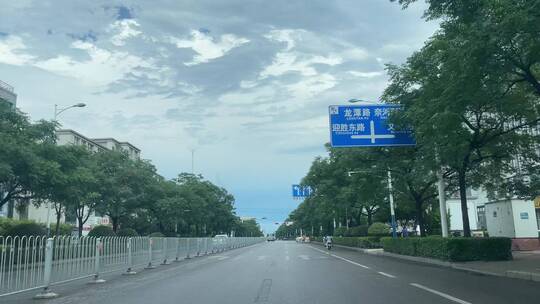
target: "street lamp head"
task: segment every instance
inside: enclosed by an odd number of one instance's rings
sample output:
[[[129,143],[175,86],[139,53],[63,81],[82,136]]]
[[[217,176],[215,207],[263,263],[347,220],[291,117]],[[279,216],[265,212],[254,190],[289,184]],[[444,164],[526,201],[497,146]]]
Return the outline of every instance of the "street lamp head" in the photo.
[[[379,104],[376,102],[360,99],[358,99],[352,98],[354,99],[349,99],[348,102],[351,103],[364,103],[375,104]]]
[[[73,106],[75,107],[84,107],[87,105],[84,103],[78,103]]]

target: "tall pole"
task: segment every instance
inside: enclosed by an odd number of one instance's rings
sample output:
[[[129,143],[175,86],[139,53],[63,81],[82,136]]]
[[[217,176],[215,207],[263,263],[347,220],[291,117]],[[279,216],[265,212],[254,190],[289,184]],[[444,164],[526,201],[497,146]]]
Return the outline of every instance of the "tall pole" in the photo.
[[[391,216],[392,233],[392,237],[395,238],[397,237],[396,224],[393,195],[392,184],[391,174],[390,170],[387,171],[388,177],[388,182],[389,196]]]
[[[192,158],[191,162],[192,168],[191,172],[192,170],[192,174],[194,174],[194,159],[195,149],[191,149]]]
[[[440,168],[437,173],[438,183],[438,195],[440,210],[441,225],[442,235],[444,237],[448,237],[448,231],[447,212],[445,192],[445,183],[443,175],[442,168]]]

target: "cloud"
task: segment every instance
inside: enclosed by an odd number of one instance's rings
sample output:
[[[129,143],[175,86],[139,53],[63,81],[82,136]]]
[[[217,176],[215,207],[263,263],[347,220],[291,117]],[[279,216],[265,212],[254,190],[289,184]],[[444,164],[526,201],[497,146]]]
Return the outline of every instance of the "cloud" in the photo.
[[[367,72],[357,71],[352,70],[347,72],[353,76],[363,78],[373,78],[385,75],[385,71],[381,71]]]
[[[71,44],[71,48],[83,51],[89,56],[89,60],[77,60],[69,56],[62,55],[42,61],[35,62],[34,65],[40,68],[63,76],[76,78],[87,84],[99,86],[112,83],[121,79],[129,72],[136,73],[136,68],[150,68],[153,66],[150,59],[143,59],[137,56],[131,55],[129,53],[120,51],[111,51],[100,48],[91,43],[82,41],[76,41]]]
[[[280,76],[290,72],[297,72],[304,76],[312,76],[317,75],[317,72],[313,65],[318,64],[330,65],[331,66],[337,65],[342,63],[342,58],[335,55],[324,56],[318,55],[308,55],[308,56],[297,53],[289,52],[278,52],[276,55],[271,65],[265,67],[263,71],[261,71],[260,75],[263,79],[269,76]]]
[[[280,30],[272,30],[263,37],[267,38],[267,39],[279,42],[285,42],[286,46],[285,50],[290,50],[295,47],[297,40],[301,40],[301,35],[307,31],[300,29],[282,29]]]
[[[1,39],[2,37],[0,35],[0,63],[20,66],[25,65],[33,61],[35,57],[26,53],[27,47],[19,36],[8,35],[2,36],[6,38]]]
[[[116,15],[117,20],[122,20],[131,19],[133,18],[133,14],[131,10],[127,7],[121,5],[116,7],[117,13],[117,17]]]
[[[171,41],[179,48],[190,48],[197,53],[193,58],[192,61],[184,62],[185,65],[190,66],[208,62],[211,60],[219,58],[224,56],[233,49],[249,42],[250,40],[231,34],[223,34],[217,42],[213,37],[209,36],[207,31],[204,32],[192,30],[190,39],[182,39],[172,38]]]
[[[139,29],[140,26],[138,22],[132,19],[121,19],[123,20],[118,20],[112,23],[109,28],[109,32],[114,33],[114,34],[110,39],[111,43],[116,46],[121,46],[125,45],[126,41],[131,38],[136,37],[142,34],[142,33]]]

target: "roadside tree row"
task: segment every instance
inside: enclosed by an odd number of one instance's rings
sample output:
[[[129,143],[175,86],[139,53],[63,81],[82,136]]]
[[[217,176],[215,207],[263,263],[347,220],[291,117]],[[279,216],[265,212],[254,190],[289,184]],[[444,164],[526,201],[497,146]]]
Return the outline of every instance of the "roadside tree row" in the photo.
[[[13,203],[15,208],[23,208],[31,204],[39,207],[50,203],[53,211],[53,227],[58,227],[53,233],[59,234],[59,224],[64,216],[67,221],[75,223],[80,235],[91,214],[105,215],[109,217],[115,232],[122,228],[133,228],[140,234],[159,232],[168,235],[207,236],[235,231],[237,236],[251,235],[256,236],[262,235],[259,227],[242,223],[234,213],[234,197],[224,189],[213,184],[199,175],[183,173],[171,180],[167,180],[158,174],[155,167],[147,160],[133,160],[121,152],[108,150],[97,152],[92,152],[82,146],[72,145],[57,146],[55,132],[57,125],[47,121],[30,122],[28,118],[7,108],[0,108],[0,207]]]

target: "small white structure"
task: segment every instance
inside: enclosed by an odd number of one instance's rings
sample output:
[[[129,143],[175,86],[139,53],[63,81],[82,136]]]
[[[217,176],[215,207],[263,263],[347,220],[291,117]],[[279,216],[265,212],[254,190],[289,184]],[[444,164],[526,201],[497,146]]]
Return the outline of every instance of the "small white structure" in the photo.
[[[489,236],[494,237],[527,238],[538,238],[538,226],[535,208],[533,201],[529,201],[514,199],[505,200],[490,202],[485,204],[485,211],[486,223]]]

